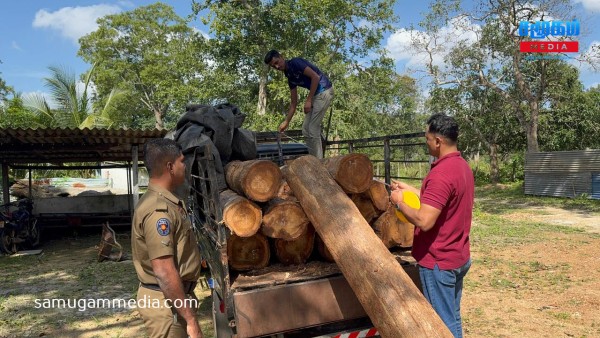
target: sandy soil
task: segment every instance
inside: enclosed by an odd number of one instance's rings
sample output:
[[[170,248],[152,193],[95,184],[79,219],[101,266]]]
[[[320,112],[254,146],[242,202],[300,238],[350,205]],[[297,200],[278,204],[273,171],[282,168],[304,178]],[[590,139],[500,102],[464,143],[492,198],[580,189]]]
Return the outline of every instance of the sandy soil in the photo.
[[[582,231],[556,231],[552,228],[509,241],[473,243],[473,267],[466,277],[462,308],[465,337],[600,337],[600,226],[600,216],[554,208],[531,207],[500,215],[506,222],[526,219],[532,224],[540,223],[565,226],[569,229],[582,229]],[[88,298],[96,297],[117,298],[133,298],[137,287],[135,274],[131,261],[98,263],[96,257],[99,234],[86,236],[70,234],[45,243],[43,256],[16,257],[0,256],[0,267],[3,275],[0,285],[0,338],[17,337],[71,337],[75,338],[110,337],[145,337],[142,320],[134,309],[89,309],[80,312],[74,309],[49,310],[35,309],[35,299],[67,297]],[[209,290],[198,285],[196,292],[203,302],[200,314],[202,327],[207,337],[212,337]],[[129,239],[125,232],[118,238],[127,251]]]

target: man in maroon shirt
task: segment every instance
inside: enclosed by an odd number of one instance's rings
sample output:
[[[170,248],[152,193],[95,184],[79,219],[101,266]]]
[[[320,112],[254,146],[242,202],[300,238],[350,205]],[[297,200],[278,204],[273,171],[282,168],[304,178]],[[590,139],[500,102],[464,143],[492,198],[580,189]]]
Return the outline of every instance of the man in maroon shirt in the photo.
[[[428,119],[425,135],[429,154],[437,158],[431,165],[431,169],[422,184],[420,191],[406,183],[393,181],[390,199],[415,227],[412,255],[417,260],[424,294],[433,307],[455,337],[462,337],[462,327],[460,311],[460,304],[463,286],[463,279],[471,266],[469,236],[470,232],[474,199],[474,178],[468,163],[463,159],[457,148],[457,141],[459,129],[455,119],[441,114],[435,114]],[[413,209],[403,202],[402,190],[411,190],[420,196],[421,209]]]

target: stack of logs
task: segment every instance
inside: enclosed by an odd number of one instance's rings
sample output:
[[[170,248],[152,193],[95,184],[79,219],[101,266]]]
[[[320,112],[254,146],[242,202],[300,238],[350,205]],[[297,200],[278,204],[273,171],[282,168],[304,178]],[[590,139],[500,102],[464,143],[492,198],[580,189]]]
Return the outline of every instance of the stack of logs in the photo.
[[[283,178],[280,168],[274,162],[262,160],[232,161],[225,168],[228,189],[220,193],[220,202],[223,209],[223,222],[232,232],[227,244],[230,267],[238,271],[244,271],[266,267],[271,259],[271,252],[275,255],[278,261],[285,265],[296,264],[304,264],[311,256],[315,246],[322,258],[333,263],[333,258],[311,224],[304,210]],[[389,201],[389,195],[384,183],[373,178],[373,166],[367,156],[362,154],[348,154],[322,160],[323,165],[341,188],[346,192],[362,215],[388,249],[395,246],[407,248],[412,246],[414,226],[409,223],[403,223],[396,217],[394,208]],[[318,196],[325,199],[329,196]]]

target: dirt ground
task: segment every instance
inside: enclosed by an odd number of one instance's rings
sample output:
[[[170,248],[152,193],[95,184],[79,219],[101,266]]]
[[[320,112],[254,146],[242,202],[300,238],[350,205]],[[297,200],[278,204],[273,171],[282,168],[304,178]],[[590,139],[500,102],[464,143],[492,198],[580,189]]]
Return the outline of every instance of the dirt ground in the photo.
[[[473,265],[466,278],[462,306],[465,337],[600,337],[600,215],[551,207],[521,207],[496,216],[490,220],[488,216],[476,217],[472,242]],[[44,243],[42,255],[18,257],[0,256],[0,337],[76,337],[80,338],[103,337],[146,337],[142,322],[136,310],[119,308],[56,309],[36,308],[36,300],[55,298],[135,298],[136,278],[131,261],[98,263],[96,258],[99,233],[81,234],[72,233],[57,235],[55,239]],[[206,337],[213,337],[211,317],[209,289],[198,285],[196,291],[202,302],[200,313],[202,327]],[[118,238],[127,251],[130,245],[126,230]],[[507,224],[506,229],[511,232],[503,233],[503,224]],[[484,235],[480,234],[479,229],[487,229]],[[523,227],[513,226],[522,223]]]
[[[545,231],[537,233],[535,238],[526,238],[516,243],[500,243],[496,247],[474,244],[472,254],[474,263],[466,279],[462,305],[465,333],[466,337],[600,337],[600,235],[600,215],[549,207],[532,207],[505,214],[502,218],[508,220],[527,220],[528,224],[552,224],[564,227],[564,231]]]

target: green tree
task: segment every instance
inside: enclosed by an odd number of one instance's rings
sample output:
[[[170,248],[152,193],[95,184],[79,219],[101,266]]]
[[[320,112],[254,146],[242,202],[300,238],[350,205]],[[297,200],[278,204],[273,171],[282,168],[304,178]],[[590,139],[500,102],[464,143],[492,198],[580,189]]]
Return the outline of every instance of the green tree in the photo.
[[[116,90],[111,91],[103,109],[93,112],[91,98],[89,91],[91,76],[95,68],[93,68],[85,75],[83,86],[79,89],[75,74],[74,74],[63,68],[53,66],[49,67],[52,76],[44,78],[44,85],[49,89],[52,103],[49,103],[42,95],[35,94],[24,99],[24,103],[34,114],[38,115],[40,121],[50,127],[86,128],[99,127],[111,127],[113,123],[110,116],[106,113],[106,109],[110,106],[112,99],[122,94],[122,91]]]
[[[95,70],[92,76],[97,89],[99,102],[104,102],[115,87],[128,91],[129,100],[119,100],[119,107],[134,108],[135,116],[130,116],[129,120],[144,125],[139,120],[140,109],[137,101],[142,104],[146,113],[152,113],[156,128],[163,128],[169,112],[174,111],[177,117],[187,102],[198,98],[202,99],[203,86],[211,86],[203,80],[208,61],[204,56],[204,38],[190,27],[185,20],[176,15],[170,6],[160,3],[137,8],[131,11],[104,17],[98,20],[98,29],[80,39],[80,49],[78,53],[85,61],[95,65]],[[129,110],[121,109],[123,113]]]
[[[339,97],[344,96],[356,96],[370,92],[359,84],[349,83],[358,79],[352,75],[363,73],[373,79],[368,83],[377,83],[376,77],[387,83],[395,75],[393,64],[384,58],[380,43],[383,35],[391,29],[397,18],[393,14],[394,0],[371,0],[356,2],[337,0],[318,2],[303,0],[262,1],[258,0],[225,2],[207,0],[194,3],[195,13],[209,13],[201,19],[210,26],[210,31],[214,38],[210,40],[210,52],[214,61],[214,80],[213,96],[239,104],[245,111],[250,111],[250,121],[260,123],[260,127],[274,130],[280,118],[267,116],[265,112],[280,113],[289,102],[289,91],[284,76],[277,72],[270,72],[262,59],[269,49],[277,49],[287,57],[301,56],[313,62],[330,77],[334,84],[337,97],[334,101],[335,111],[334,118],[340,120],[351,120],[348,115],[356,106]],[[355,128],[364,129],[368,127],[365,118],[354,121],[354,125],[366,122]],[[370,107],[361,107],[361,110],[375,110],[379,102],[369,101]],[[350,94],[349,90],[359,90]],[[272,121],[266,124],[259,122]]]
[[[454,27],[469,31],[477,36],[476,41],[470,43],[461,41],[455,45],[447,55],[446,62],[447,67],[441,67],[432,61],[436,59],[431,57],[427,68],[437,86],[483,87],[495,92],[511,107],[510,112],[516,117],[525,136],[528,151],[539,151],[539,126],[541,117],[545,111],[544,107],[548,104],[548,89],[561,82],[562,74],[559,70],[564,66],[565,61],[553,59],[527,59],[527,55],[519,51],[519,43],[530,38],[518,35],[519,22],[541,20],[550,15],[566,19],[571,19],[572,8],[567,0],[532,1],[516,0],[496,0],[480,3],[472,8],[459,8],[460,1],[452,0],[438,0],[432,6],[432,10],[423,23],[427,34],[417,34],[414,39],[414,47],[433,56],[445,46],[438,44],[446,30],[442,28],[449,22],[455,23]],[[475,124],[486,124],[485,120],[478,121],[474,119]],[[483,24],[480,28],[473,23]]]
[[[29,128],[42,127],[43,125],[39,116],[25,107],[21,93],[14,93],[12,97],[4,99],[4,109],[0,110],[0,128]]]

